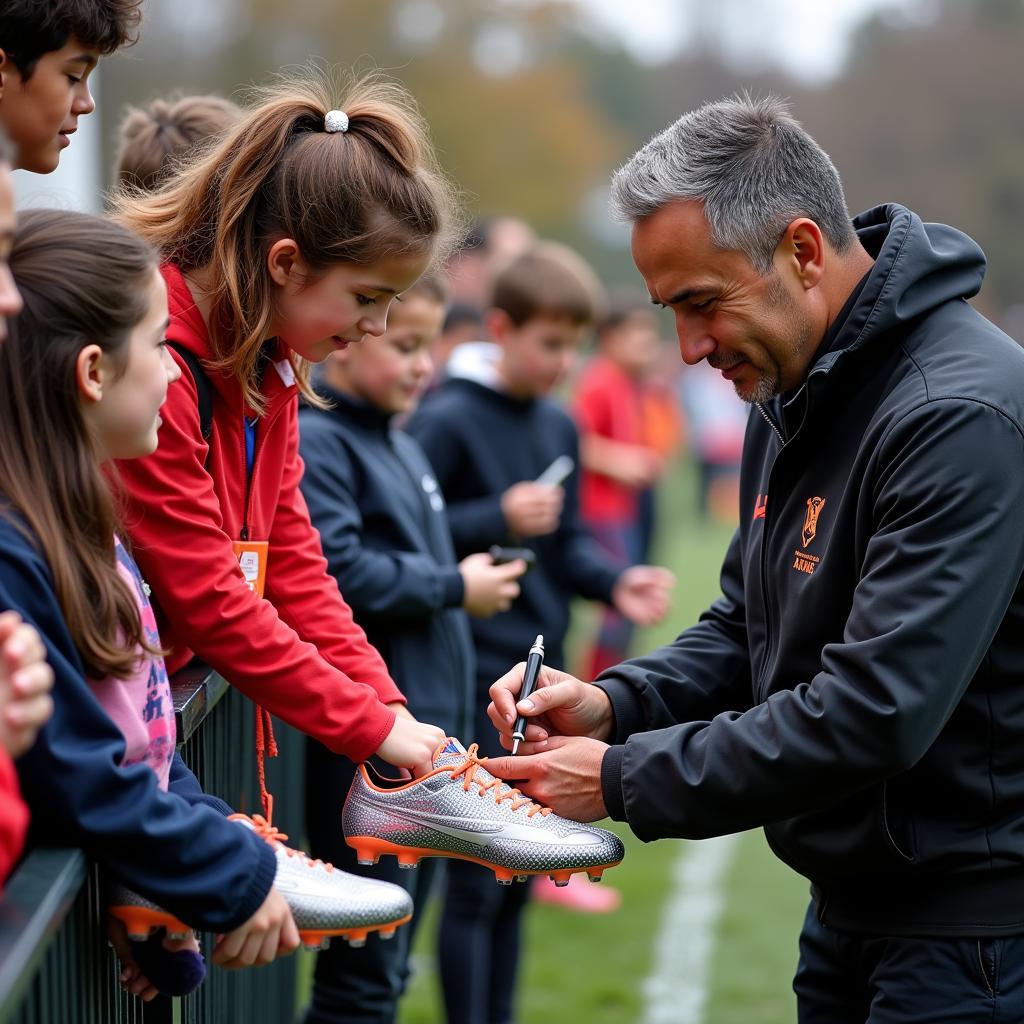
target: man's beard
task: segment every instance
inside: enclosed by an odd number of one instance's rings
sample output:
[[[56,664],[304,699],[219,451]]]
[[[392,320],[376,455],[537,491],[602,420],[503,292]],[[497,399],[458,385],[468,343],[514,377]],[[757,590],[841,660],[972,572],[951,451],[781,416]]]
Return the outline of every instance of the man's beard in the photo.
[[[789,350],[799,358],[808,352],[811,342],[811,329],[807,320],[799,317],[797,305],[774,272],[767,286],[765,296],[767,308],[783,314],[793,313],[795,336]],[[771,367],[760,372],[754,384],[747,393],[741,393],[739,386],[734,385],[738,397],[751,404],[762,404],[777,396],[781,391],[781,367],[778,361],[765,350],[766,354],[771,361]]]

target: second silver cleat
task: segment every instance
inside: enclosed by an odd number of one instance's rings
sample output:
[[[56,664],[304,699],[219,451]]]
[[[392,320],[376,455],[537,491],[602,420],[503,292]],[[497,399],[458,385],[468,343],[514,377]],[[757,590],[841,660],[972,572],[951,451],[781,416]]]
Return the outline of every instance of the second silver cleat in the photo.
[[[383,939],[392,937],[396,928],[412,919],[413,905],[410,894],[398,885],[345,872],[321,861],[311,859],[301,851],[285,846],[283,842],[287,837],[259,816],[250,817],[238,814],[230,817],[241,825],[257,833],[274,848],[277,864],[274,886],[285,898],[290,908],[304,946],[308,949],[326,948],[331,937],[341,935],[353,946],[363,946],[369,933],[378,932]]]

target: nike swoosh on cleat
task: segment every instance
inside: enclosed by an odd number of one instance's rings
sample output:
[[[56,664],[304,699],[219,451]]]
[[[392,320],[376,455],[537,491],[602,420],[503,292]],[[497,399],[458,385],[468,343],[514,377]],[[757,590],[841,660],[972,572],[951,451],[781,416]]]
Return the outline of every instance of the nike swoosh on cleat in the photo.
[[[564,837],[535,827],[511,823],[491,825],[472,819],[454,818],[406,809],[387,808],[389,816],[408,823],[426,827],[445,835],[482,847],[487,847],[497,840],[507,840],[537,843],[555,846],[590,845],[600,845],[602,839],[587,832],[574,833]]]

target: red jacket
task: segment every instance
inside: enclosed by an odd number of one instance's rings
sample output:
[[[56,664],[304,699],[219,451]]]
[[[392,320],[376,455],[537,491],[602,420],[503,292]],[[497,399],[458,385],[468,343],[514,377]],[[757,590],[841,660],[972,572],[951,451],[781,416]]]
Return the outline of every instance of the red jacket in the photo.
[[[0,749],[0,886],[7,877],[12,867],[21,854],[28,823],[28,811],[21,797],[17,776],[12,761],[6,752]]]
[[[214,392],[212,434],[208,445],[202,438],[196,386],[187,368],[169,390],[155,454],[117,463],[127,497],[125,524],[135,557],[153,591],[164,643],[173,648],[167,664],[172,672],[186,663],[194,652],[258,704],[335,751],[361,761],[374,752],[388,735],[396,715],[384,702],[404,701],[379,654],[368,643],[328,570],[298,485],[304,469],[298,453],[297,392],[282,348],[279,362],[267,365],[262,385],[267,407],[258,424],[252,480],[248,499],[243,415],[248,414],[238,382],[224,374],[208,373]],[[204,321],[177,266],[161,268],[168,287],[171,323],[166,336],[204,359],[212,356]],[[243,578],[232,545],[237,538],[270,542],[264,600],[254,595]]]

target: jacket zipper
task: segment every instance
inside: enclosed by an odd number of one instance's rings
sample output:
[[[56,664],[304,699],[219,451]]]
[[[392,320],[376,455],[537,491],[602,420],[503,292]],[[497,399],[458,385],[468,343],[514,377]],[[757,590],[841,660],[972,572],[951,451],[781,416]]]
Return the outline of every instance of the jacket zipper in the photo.
[[[249,538],[248,524],[250,513],[252,482],[256,469],[257,448],[259,439],[258,435],[254,440],[253,460],[251,472],[248,466],[247,437],[248,426],[244,423],[241,448],[243,465],[246,475],[246,485],[243,509],[243,521],[240,532],[240,539],[246,542]],[[247,418],[243,415],[243,421]]]
[[[756,407],[761,415],[773,430],[779,441],[780,447],[784,447],[786,443],[780,430],[774,421],[764,408],[761,403],[756,403]]]
[[[272,423],[277,420],[286,403],[281,402],[270,417],[260,417],[257,422],[257,426],[262,426],[263,430],[258,430],[254,444],[252,471],[248,473],[245,428],[243,427],[242,443],[241,448],[243,466],[246,470],[246,486],[243,516],[243,522],[240,532],[240,540],[245,541],[249,540],[249,522],[251,514],[251,505],[254,481],[258,467],[263,438]]]
[[[767,568],[769,540],[770,512],[775,503],[769,502],[766,508],[762,534],[762,547],[760,560],[761,580],[761,589],[765,620],[765,660],[754,689],[755,701],[764,700],[763,689],[771,666],[774,662],[773,649],[773,630],[767,582]],[[781,430],[761,403],[755,403],[758,411],[772,429],[779,441],[780,447],[769,470],[767,493],[771,493],[771,478],[781,452],[800,432],[806,420],[809,406],[810,397],[808,392],[804,405],[804,413],[800,424],[787,441],[784,437]],[[808,386],[812,371],[804,387]]]
[[[772,645],[772,631],[771,612],[767,582],[767,556],[769,533],[770,501],[766,506],[762,534],[762,546],[760,558],[761,590],[765,621],[765,662],[754,689],[755,702],[762,700],[762,688],[767,672]],[[756,406],[761,415],[771,428],[779,441],[779,450],[772,461],[768,476],[767,493],[771,495],[771,478],[778,458],[786,443],[780,430],[761,403],[757,403]]]

